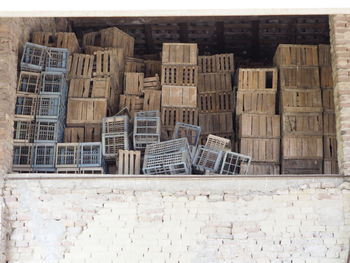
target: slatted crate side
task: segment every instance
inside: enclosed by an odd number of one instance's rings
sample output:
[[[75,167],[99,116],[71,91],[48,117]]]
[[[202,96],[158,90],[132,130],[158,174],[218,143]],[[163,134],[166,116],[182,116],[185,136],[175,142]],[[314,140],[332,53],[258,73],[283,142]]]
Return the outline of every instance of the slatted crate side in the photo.
[[[22,71],[40,72],[44,69],[45,65],[45,62],[47,47],[40,45],[27,42],[24,46],[20,66]]]
[[[238,75],[238,90],[277,90],[277,83],[278,79],[277,68],[240,68]]]
[[[215,59],[216,67],[217,72],[234,72],[234,54],[230,53],[231,54],[219,54],[215,55]]]
[[[203,146],[204,145],[199,145],[195,153],[192,163],[196,170],[204,172],[209,172],[218,173],[220,168],[220,166],[223,156],[223,151],[215,148],[211,148]]]
[[[45,46],[50,47],[54,46],[54,40],[53,33],[51,32],[33,32],[32,35],[31,41],[32,43]]]
[[[32,167],[35,168],[54,168],[55,164],[56,156],[55,158],[56,150],[56,144],[52,143],[34,143],[33,146],[33,160]]]
[[[295,90],[297,89],[288,90],[281,90],[281,112],[323,112],[321,90],[319,89],[305,90],[301,89]]]
[[[274,65],[281,66],[318,66],[318,51],[316,45],[296,45],[284,44],[280,44],[277,48],[273,59],[274,61]]]
[[[92,79],[92,81],[91,98],[105,98],[109,100],[113,99],[110,97],[111,87],[111,78],[109,77],[98,78],[96,77]]]
[[[160,76],[161,74],[161,61],[153,60],[144,60],[145,68],[145,77],[152,77],[156,75],[156,74]]]
[[[63,141],[64,133],[64,123],[61,122],[57,120],[52,120],[36,119],[35,121],[34,142],[61,142]]]
[[[161,82],[162,85],[177,86],[197,86],[198,80],[198,66],[192,66],[172,65],[162,65]]]
[[[327,89],[322,89],[322,102],[324,110],[329,111],[329,110],[333,111],[335,110],[334,97],[334,90],[331,88]]]
[[[181,122],[196,125],[198,125],[198,109],[194,108],[184,108],[166,107],[162,107],[161,110],[161,118],[162,124],[164,128],[171,128],[175,127],[176,122]]]
[[[205,113],[226,112],[231,112],[234,108],[233,93],[229,91],[227,92],[223,91],[225,92],[207,93],[200,93],[198,96],[198,100],[199,112],[201,113]]]
[[[35,129],[35,124],[33,120],[23,119],[19,119],[15,118],[14,121],[14,127],[13,138],[14,142],[21,142],[28,143],[33,141]]]
[[[282,129],[283,135],[323,135],[323,114],[318,112],[313,113],[282,113]]]
[[[323,89],[332,88],[334,87],[332,71],[332,67],[330,66],[322,66],[324,67],[320,67],[320,87]]]
[[[141,152],[139,151],[123,150],[119,150],[118,153],[117,161],[118,169],[118,174],[122,174],[129,175],[136,174],[136,175],[140,174],[141,160]]]
[[[335,112],[333,111],[327,111],[323,112],[323,134],[326,135],[335,135],[336,133],[336,119]]]
[[[147,90],[159,90],[161,89],[160,80],[158,75],[157,73],[154,77],[150,77],[144,78],[144,91]]]
[[[133,73],[127,72],[129,73],[124,73],[124,94],[129,95],[137,95],[139,96],[143,94],[143,90],[144,86],[143,87],[144,77],[144,73]]]
[[[69,168],[67,167],[78,168],[80,160],[79,143],[58,143],[56,147],[56,166],[57,168],[62,167]]]
[[[84,142],[85,140],[85,131],[84,127],[66,127],[64,131],[64,142],[67,143],[75,143]]]
[[[282,153],[283,159],[323,159],[323,136],[283,136],[282,141]]]
[[[170,86],[162,86],[162,98],[161,105],[167,107],[179,107],[196,108],[197,106],[197,87],[192,87]]]
[[[107,134],[102,133],[102,150],[103,156],[107,159],[115,159],[117,154],[118,154],[118,150],[129,150],[129,145],[128,134],[125,132],[121,133]]]
[[[31,72],[21,71],[19,77],[17,88],[17,92],[24,92],[29,93],[38,94],[39,90],[40,83],[41,77],[40,73]]]
[[[247,155],[252,157],[252,161],[267,162],[271,162],[278,163],[280,160],[280,138],[274,139],[249,138],[241,138],[240,141],[240,153]]]
[[[80,54],[76,53],[71,56],[70,57],[68,65],[68,79],[79,78],[91,78],[92,76],[92,71],[94,63],[94,55]]]
[[[130,113],[130,114],[132,118],[135,114],[135,113],[143,110],[144,98],[138,96],[130,95],[120,95],[120,107],[121,109],[125,107],[127,107]]]
[[[125,60],[125,67],[124,71],[127,72],[144,73],[145,71],[145,67],[144,60],[130,57],[126,57]]]
[[[251,158],[252,157],[241,154],[233,152],[225,152],[221,166],[220,170],[220,174],[225,175],[246,174],[250,171],[249,170],[251,162]]]
[[[162,52],[162,64],[165,65],[175,65],[173,64],[182,65],[197,65],[197,63],[198,49],[197,44],[187,43],[163,43]]]
[[[113,47],[120,48],[124,49],[124,52],[126,56],[128,56],[132,57],[134,54],[134,49],[135,39],[131,36],[119,29],[115,27],[111,27],[109,28],[103,29],[99,31],[101,35],[101,46],[104,47]]]
[[[37,98],[38,100],[37,95],[31,94],[32,93],[17,92],[16,102],[15,109],[15,117],[18,118],[23,118],[34,119],[34,116],[36,112]]]
[[[33,151],[32,153],[33,148],[33,144],[29,143],[14,143],[13,150],[12,167],[15,168],[25,167],[27,168],[31,167],[33,159]]]
[[[71,79],[69,82],[69,87],[68,98],[87,98],[91,96],[91,93],[92,85],[90,77],[85,79]]]
[[[120,116],[116,116],[108,117],[103,118],[102,123],[102,133],[107,134],[111,134],[115,133],[126,132],[128,133],[129,129],[129,119],[128,115],[124,115]]]
[[[284,160],[284,158],[281,162],[281,174],[322,174],[323,172],[323,160],[319,159],[290,159]]]
[[[224,113],[199,113],[199,126],[200,126],[202,130],[202,134],[206,134],[229,133],[233,134],[233,116],[232,112],[226,112]]]
[[[324,152],[323,150],[324,155],[324,159],[337,159],[337,139],[335,135],[325,135],[327,136],[323,136],[323,144]]]
[[[321,67],[326,66],[331,66],[332,59],[331,54],[331,50],[330,45],[321,44],[319,45],[318,46],[318,54],[319,64]]]
[[[215,55],[213,56],[198,56],[198,60],[199,72],[202,73],[216,73],[217,71],[216,66],[217,66],[216,62]]]
[[[79,162],[78,166],[83,168],[84,167],[97,167],[102,165],[102,146],[101,142],[93,142],[95,143],[90,142],[86,142],[84,143],[80,143],[79,146]]]
[[[238,91],[237,93],[236,110],[236,114],[239,115],[243,113],[266,114],[276,114],[276,91],[264,91],[253,91],[255,92],[247,91]]]
[[[273,164],[275,163],[254,162],[250,162],[250,165],[248,169],[247,167],[247,173],[245,174],[252,175],[279,175],[280,173],[280,165],[279,163]]]
[[[246,114],[244,113],[238,116],[238,138],[246,138],[250,137],[257,138],[280,138],[280,115],[272,115],[250,114]]]
[[[161,109],[161,103],[162,91],[154,90],[144,90],[144,97],[143,110],[148,111],[156,110],[160,111]]]
[[[90,45],[88,45],[84,47],[85,54],[93,55],[94,53],[94,52],[98,51],[102,51],[106,49],[107,48],[105,48],[98,46]]]
[[[87,46],[100,46],[101,43],[100,42],[101,39],[100,32],[87,32],[89,33],[84,33],[83,36],[82,40],[82,44],[84,48]]]
[[[94,54],[95,60],[95,66],[93,70],[93,76],[98,77],[106,77],[108,76],[117,77],[118,73],[123,71],[125,62],[124,57],[124,50],[119,48],[107,48],[109,49],[95,51],[93,54]]]
[[[78,41],[75,33],[73,32],[57,32],[55,36],[56,40],[56,44],[55,46],[59,48],[64,48],[68,49],[70,53],[74,53],[79,52],[80,49]]]
[[[319,68],[314,66],[314,67],[279,67],[280,85],[281,89],[320,89],[320,75]]]
[[[40,87],[39,92],[40,95],[45,94],[55,94],[65,96],[67,96],[67,85],[65,73],[61,72],[42,72],[41,75],[41,83]]]
[[[232,91],[232,80],[231,73],[199,73],[198,76],[198,92],[201,93],[209,92],[226,91]]]
[[[47,52],[46,56],[45,65],[45,71],[58,72],[62,72],[66,73],[68,69],[69,57],[69,50],[64,48],[54,48],[50,47],[52,48],[47,48],[46,52]]]
[[[323,163],[323,173],[326,174],[339,174],[339,167],[337,158],[332,160],[324,160]]]
[[[101,123],[97,123],[99,124],[85,124],[84,133],[85,142],[101,142],[102,134],[102,127]]]

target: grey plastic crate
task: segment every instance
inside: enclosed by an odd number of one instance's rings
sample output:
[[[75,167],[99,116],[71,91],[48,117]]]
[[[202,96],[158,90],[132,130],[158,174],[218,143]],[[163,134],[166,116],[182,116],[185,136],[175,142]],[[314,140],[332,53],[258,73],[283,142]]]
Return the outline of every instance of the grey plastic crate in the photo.
[[[178,138],[180,139],[176,139],[162,142],[154,144],[147,145],[145,152],[145,155],[161,155],[166,153],[170,153],[182,151],[188,151],[189,153],[189,145],[187,139],[188,138]]]
[[[68,49],[62,48],[47,48],[46,52],[47,51],[45,63],[45,69],[46,71],[50,71],[67,72],[68,67],[69,51]]]
[[[128,115],[124,115],[120,116],[116,116],[103,118],[102,127],[102,133],[109,134],[119,133],[124,132],[128,132],[129,126],[129,119]]]
[[[173,134],[173,139],[182,138],[187,138],[188,142],[189,142],[191,153],[194,154],[199,142],[200,138],[201,131],[201,127],[199,126],[184,123],[180,122],[176,122],[175,128]]]
[[[34,142],[61,142],[63,141],[64,133],[64,123],[57,120],[36,119],[35,124]]]
[[[193,161],[193,165],[196,170],[204,172],[209,172],[218,173],[220,169],[220,165],[222,160],[223,155],[223,151],[217,149],[211,148],[201,145],[199,145],[194,156]]]
[[[33,144],[29,143],[14,143],[13,150],[13,168],[29,168],[31,167],[33,158],[32,159],[33,153]]]
[[[56,157],[55,159],[56,149],[56,144],[52,143],[34,143],[33,146],[33,162],[32,167],[35,168],[54,168]]]
[[[18,93],[16,98],[15,113],[16,117],[25,118],[29,118],[34,119],[35,111],[36,113],[37,96],[26,93]]]
[[[228,139],[210,134],[209,136],[208,134],[207,140],[205,146],[207,148],[215,149],[220,150],[227,150],[231,149],[231,143],[230,139]]]
[[[146,111],[136,112],[135,114],[135,118],[160,118],[160,112],[156,110],[152,111]]]
[[[40,95],[38,96],[37,105],[36,118],[51,119],[58,119],[63,112],[65,112],[65,110],[64,106],[61,101],[61,96],[59,95]]]
[[[225,152],[222,163],[220,171],[220,174],[225,175],[233,175],[238,174],[242,175],[247,174],[250,165],[251,159],[251,157],[249,156],[233,152]]]
[[[103,155],[106,159],[110,159],[115,158],[118,152],[118,150],[129,150],[129,142],[128,135],[125,131],[120,133],[108,134],[102,134],[102,141]]]
[[[159,143],[160,141],[160,135],[158,134],[134,134],[133,137],[133,141],[134,149],[137,150],[145,150],[147,146],[147,145],[152,144]]]
[[[25,142],[27,143],[32,142],[34,135],[35,128],[35,124],[33,120],[23,119],[15,119],[14,122],[14,131],[13,136],[14,142]]]
[[[25,92],[34,94],[38,94],[39,90],[40,82],[41,76],[40,78],[40,73],[33,72],[21,71],[19,77],[17,88],[17,92]]]
[[[24,48],[21,60],[21,65],[20,63],[21,70],[35,72],[40,72],[44,70],[46,53],[47,47],[40,45],[28,42],[24,45]]]
[[[99,142],[94,142],[96,143],[90,142],[92,143],[89,142],[85,143],[81,143],[79,144],[79,148],[80,162],[79,167],[97,167],[102,166],[102,148],[101,150],[102,144]]]
[[[134,120],[134,128],[133,137],[134,149],[139,150],[144,150],[148,144],[152,144],[160,142],[161,132],[161,124],[160,115],[159,111],[145,111],[136,113]]]
[[[65,74],[60,72],[42,72],[41,75],[41,82],[40,89],[39,93],[42,95],[58,95],[67,96],[67,84]]]
[[[78,167],[80,163],[80,147],[79,143],[58,143],[56,149],[56,167],[59,168],[78,168]]]

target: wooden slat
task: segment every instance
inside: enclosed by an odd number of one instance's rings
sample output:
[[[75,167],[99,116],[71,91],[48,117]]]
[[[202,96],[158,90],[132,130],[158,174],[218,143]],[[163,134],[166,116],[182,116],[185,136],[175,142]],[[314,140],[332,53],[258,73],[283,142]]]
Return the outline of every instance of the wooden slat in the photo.
[[[241,68],[239,69],[238,78],[238,90],[277,90],[277,68]]]
[[[251,156],[253,161],[267,162],[271,162],[278,163],[280,159],[280,139],[269,139],[245,138],[241,138],[240,143],[240,153]]]
[[[318,66],[318,47],[315,45],[298,45],[280,44],[278,47],[274,56],[274,64],[278,66]]]
[[[248,114],[244,113],[238,116],[238,134],[239,138],[245,138],[249,137],[256,138],[280,138],[280,115],[272,115],[252,114]]]
[[[169,107],[181,107],[196,108],[197,106],[197,87],[192,87],[170,86],[163,86],[162,89],[162,106]]]
[[[175,65],[173,64],[182,65],[197,65],[197,61],[198,51],[197,44],[181,43],[163,43],[162,56],[162,64],[165,65]]]
[[[156,110],[160,111],[161,109],[161,101],[162,91],[154,90],[145,90],[144,93],[144,99],[143,110],[146,111]]]
[[[266,114],[275,114],[276,110],[276,91],[269,91],[265,90],[263,91],[257,90],[253,92],[249,91],[238,91],[237,94],[236,110],[236,114],[239,115],[243,113]]]
[[[323,117],[321,112],[316,112],[314,113],[282,113],[282,131],[284,135],[323,135]]]
[[[283,159],[323,159],[323,141],[322,136],[284,136],[282,139],[282,149]]]
[[[322,112],[323,108],[322,107],[321,89],[312,89],[308,90],[300,89],[286,89],[281,91],[281,112]]]
[[[323,160],[309,159],[302,160],[298,159],[292,159],[290,160],[282,160],[281,163],[281,173],[284,174],[322,174],[323,170]]]
[[[280,74],[280,85],[281,89],[318,89],[320,88],[319,67],[279,67]]]
[[[118,150],[118,158],[116,164],[117,162],[118,170],[118,174],[132,175],[133,174],[140,174],[140,163],[141,153],[140,151],[122,150]]]

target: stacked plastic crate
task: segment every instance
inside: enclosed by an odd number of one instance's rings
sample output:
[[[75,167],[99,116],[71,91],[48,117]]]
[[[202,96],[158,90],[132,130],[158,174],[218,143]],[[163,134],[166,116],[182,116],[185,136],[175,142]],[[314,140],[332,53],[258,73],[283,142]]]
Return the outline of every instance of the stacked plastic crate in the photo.
[[[237,126],[240,153],[252,156],[252,161],[250,168],[249,174],[280,174],[280,116],[276,114],[277,76],[277,68],[240,68],[238,75],[237,104],[236,112],[237,114]]]
[[[134,149],[137,150],[144,151],[149,144],[159,143],[161,138],[161,128],[160,111],[145,111],[141,112],[136,112],[134,120],[133,143]]]

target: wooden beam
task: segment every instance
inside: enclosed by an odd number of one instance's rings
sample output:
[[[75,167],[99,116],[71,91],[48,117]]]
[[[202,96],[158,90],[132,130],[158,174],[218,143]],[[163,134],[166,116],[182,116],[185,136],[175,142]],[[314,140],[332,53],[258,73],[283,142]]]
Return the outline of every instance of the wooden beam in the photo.
[[[150,55],[151,54],[154,52],[153,40],[152,33],[152,26],[149,24],[145,24],[144,26],[145,38],[147,51]]]
[[[224,22],[217,22],[215,23],[216,31],[217,52],[220,53],[225,53],[225,45],[224,28]]]
[[[255,60],[259,60],[260,56],[260,45],[259,26],[259,20],[253,20],[251,23],[251,30],[252,34],[251,43],[251,57]]]

